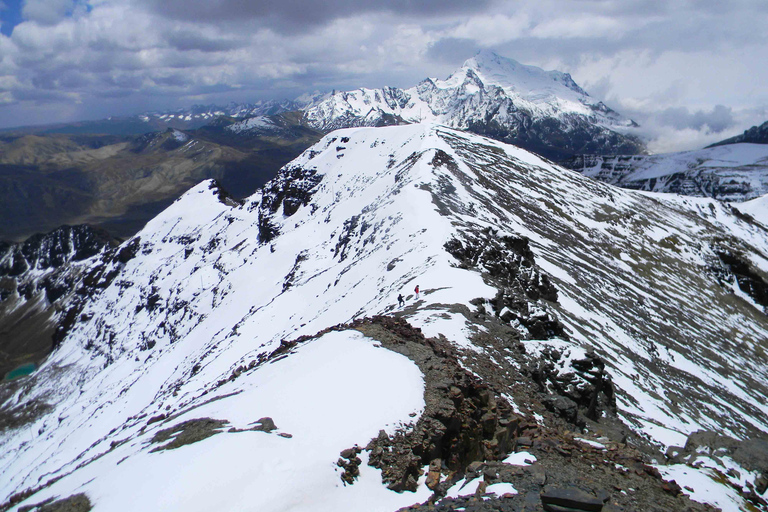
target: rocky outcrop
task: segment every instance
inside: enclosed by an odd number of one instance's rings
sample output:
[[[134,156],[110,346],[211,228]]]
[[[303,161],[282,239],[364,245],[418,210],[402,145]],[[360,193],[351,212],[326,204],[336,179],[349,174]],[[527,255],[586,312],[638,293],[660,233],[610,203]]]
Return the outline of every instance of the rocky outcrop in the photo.
[[[228,422],[224,420],[217,420],[209,418],[199,418],[186,421],[165,429],[156,432],[150,442],[153,444],[162,444],[150,450],[152,452],[174,449],[190,444],[201,441],[221,432]]]
[[[64,225],[46,234],[35,234],[22,243],[15,244],[6,242],[0,242],[0,277],[18,277],[30,270],[46,271],[58,268],[70,261],[81,261],[97,254],[106,248],[115,246],[116,242],[106,231],[86,225],[72,226]]]
[[[275,223],[274,218],[282,206],[282,216],[289,217],[295,213],[302,206],[308,205],[314,190],[322,180],[323,176],[317,173],[316,169],[293,166],[282,169],[274,179],[266,184],[263,190],[262,200],[259,206],[259,240],[264,243],[268,243],[279,234],[279,229]]]
[[[450,473],[463,472],[471,462],[502,459],[513,447],[523,419],[514,413],[506,401],[477,377],[460,366],[455,349],[450,343],[432,338],[428,339],[403,320],[391,317],[373,317],[354,322],[350,326],[381,342],[384,347],[407,356],[417,364],[425,376],[425,411],[413,427],[389,436],[383,431],[365,447],[370,453],[369,464],[382,470],[382,479],[389,488],[396,491],[414,491],[423,466],[432,465],[435,471]]]
[[[490,309],[496,317],[505,323],[521,330],[529,339],[545,339],[556,337],[567,339],[563,326],[552,313],[548,312],[542,301],[557,302],[557,291],[547,276],[535,263],[534,256],[526,238],[500,235],[490,227],[480,232],[463,232],[461,238],[453,238],[445,244],[445,249],[458,260],[460,268],[475,269],[481,272],[486,282],[499,290],[493,299],[478,299],[474,301],[480,308]],[[485,308],[484,303],[491,307]]]
[[[616,413],[616,401],[611,377],[606,371],[604,361],[593,353],[588,352],[585,358],[572,361],[569,369],[563,370],[560,366],[561,354],[551,349],[543,352],[541,357],[523,370],[538,385],[540,390],[550,394],[541,401],[548,409],[572,423],[583,428],[586,424],[584,417],[597,422],[605,410]]]
[[[759,305],[768,308],[768,282],[740,252],[723,245],[716,245],[712,249],[718,260],[708,267],[708,271],[716,277],[721,284],[726,285],[736,284],[740,290],[748,295]]]
[[[79,493],[66,498],[57,500],[51,499],[47,501],[33,505],[23,506],[19,508],[19,512],[88,512],[92,509],[92,505],[87,495],[83,493]]]

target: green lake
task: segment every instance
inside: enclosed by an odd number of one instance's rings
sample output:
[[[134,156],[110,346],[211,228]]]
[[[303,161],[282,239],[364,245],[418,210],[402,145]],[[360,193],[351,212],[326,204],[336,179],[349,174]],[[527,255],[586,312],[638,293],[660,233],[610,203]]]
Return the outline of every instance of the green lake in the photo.
[[[34,363],[27,363],[16,368],[6,374],[4,380],[8,381],[12,380],[32,374],[37,368],[37,365]]]

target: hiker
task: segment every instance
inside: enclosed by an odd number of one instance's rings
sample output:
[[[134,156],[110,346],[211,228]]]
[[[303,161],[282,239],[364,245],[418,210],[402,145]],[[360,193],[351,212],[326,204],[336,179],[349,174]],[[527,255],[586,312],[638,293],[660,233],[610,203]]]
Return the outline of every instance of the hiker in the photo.
[[[419,299],[419,285],[416,285],[415,289],[414,289],[416,297],[416,299]]]
[[[402,295],[403,294],[399,294],[398,296],[398,300],[399,306],[403,306],[404,304],[404,299]]]

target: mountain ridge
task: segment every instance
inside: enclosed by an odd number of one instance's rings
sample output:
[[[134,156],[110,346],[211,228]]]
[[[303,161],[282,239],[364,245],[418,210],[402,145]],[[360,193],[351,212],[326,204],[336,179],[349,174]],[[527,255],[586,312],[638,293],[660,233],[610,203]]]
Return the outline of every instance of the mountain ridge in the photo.
[[[724,140],[706,147],[715,147],[725,145],[740,143],[745,143],[768,144],[768,120],[766,122],[758,126],[753,126],[741,134]]]

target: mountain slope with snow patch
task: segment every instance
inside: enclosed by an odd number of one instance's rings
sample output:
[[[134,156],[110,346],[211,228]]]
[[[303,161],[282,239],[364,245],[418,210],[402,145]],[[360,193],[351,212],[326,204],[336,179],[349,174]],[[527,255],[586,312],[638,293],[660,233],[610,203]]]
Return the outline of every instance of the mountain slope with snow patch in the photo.
[[[768,193],[768,146],[759,144],[738,143],[685,152],[644,156],[623,155],[619,156],[583,156],[573,159],[567,166],[591,178],[625,188],[678,194],[697,197],[710,197],[724,201],[742,202]]]

